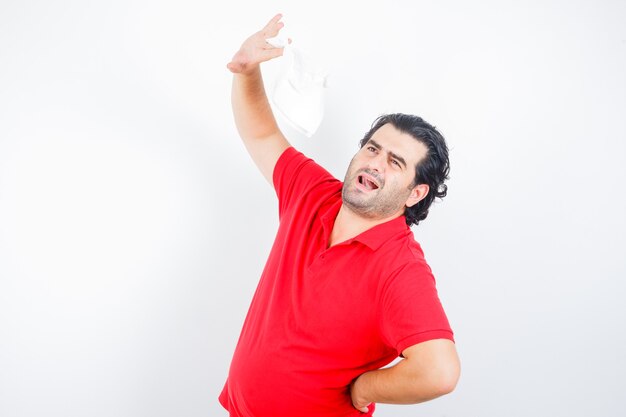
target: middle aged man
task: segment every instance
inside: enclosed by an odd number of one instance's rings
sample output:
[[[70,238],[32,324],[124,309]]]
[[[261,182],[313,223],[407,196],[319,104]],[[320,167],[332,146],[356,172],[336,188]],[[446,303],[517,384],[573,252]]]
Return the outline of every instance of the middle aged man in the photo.
[[[420,403],[451,392],[457,384],[460,368],[451,329],[438,297],[432,273],[409,227],[424,219],[434,198],[445,196],[449,167],[447,145],[438,130],[417,116],[394,114],[379,117],[362,140],[361,147],[352,160],[342,183],[313,161],[291,147],[277,125],[265,94],[259,63],[282,55],[283,50],[267,43],[266,39],[276,36],[283,25],[278,14],[264,28],[247,39],[227,66],[233,74],[232,102],[236,125],[248,151],[264,176],[273,185],[278,197],[280,223],[277,235],[244,324],[232,361],[228,378],[219,399],[232,417],[329,417],[373,415],[375,402],[402,404]],[[403,358],[395,366],[380,369],[399,356]]]

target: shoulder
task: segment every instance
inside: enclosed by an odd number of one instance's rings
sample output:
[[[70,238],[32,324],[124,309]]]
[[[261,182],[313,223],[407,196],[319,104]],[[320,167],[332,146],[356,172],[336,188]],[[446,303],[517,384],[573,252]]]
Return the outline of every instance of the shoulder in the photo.
[[[436,281],[432,270],[424,255],[421,245],[413,238],[413,234],[409,231],[407,234],[401,238],[397,238],[383,246],[380,256],[384,259],[381,266],[380,283],[381,295],[383,297],[400,292],[406,292],[414,295],[430,293],[436,289]]]
[[[305,197],[311,197],[320,198],[324,195],[335,192],[337,188],[341,188],[341,182],[311,158],[306,156],[292,147],[288,147],[280,156],[274,169],[273,176],[274,187],[279,201],[279,212],[282,213],[290,207],[294,206]],[[316,195],[309,195],[314,192]],[[321,196],[317,196],[320,192]]]
[[[322,179],[335,179],[330,173],[315,161],[293,147],[288,147],[279,157],[273,171],[273,175],[272,176],[275,187],[279,186],[282,179],[287,176],[289,180],[292,177],[301,173],[311,175],[315,175]]]
[[[397,233],[393,238],[388,240],[380,249],[380,256],[386,260],[387,268],[392,275],[406,271],[411,271],[415,272],[424,271],[430,273],[430,268],[426,260],[424,252],[421,246],[415,239],[411,229],[407,227],[402,233]]]

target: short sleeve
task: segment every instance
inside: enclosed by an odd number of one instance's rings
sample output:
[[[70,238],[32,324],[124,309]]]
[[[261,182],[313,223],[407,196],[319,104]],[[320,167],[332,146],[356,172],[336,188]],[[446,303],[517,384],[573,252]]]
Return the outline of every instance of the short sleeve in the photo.
[[[330,182],[339,183],[331,174],[313,160],[307,157],[293,147],[289,147],[280,156],[274,168],[273,177],[274,188],[276,192],[279,202],[279,216],[280,216],[308,193],[313,188],[321,184]]]
[[[388,279],[383,289],[380,304],[380,329],[384,341],[400,355],[407,347],[430,340],[443,338],[454,341],[453,334],[438,296],[433,275],[425,261],[416,261],[403,266],[396,270]]]

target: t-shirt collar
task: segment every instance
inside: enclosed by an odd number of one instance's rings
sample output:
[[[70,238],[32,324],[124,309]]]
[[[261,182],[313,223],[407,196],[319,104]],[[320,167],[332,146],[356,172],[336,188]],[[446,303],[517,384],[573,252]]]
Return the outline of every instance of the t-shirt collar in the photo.
[[[374,251],[376,250],[384,243],[392,237],[400,233],[405,233],[410,230],[406,223],[405,216],[403,215],[396,218],[375,226],[344,242],[344,244],[349,244],[355,241],[362,243]],[[330,239],[330,235],[337,215],[343,202],[340,197],[321,218],[326,242]]]

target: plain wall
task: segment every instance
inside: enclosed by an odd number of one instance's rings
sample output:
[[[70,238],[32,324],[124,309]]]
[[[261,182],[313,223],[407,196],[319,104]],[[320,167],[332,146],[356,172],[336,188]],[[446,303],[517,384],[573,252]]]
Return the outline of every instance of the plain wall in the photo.
[[[226,416],[217,401],[242,324],[278,225],[274,192],[257,171],[237,135],[230,108],[231,74],[224,68],[243,40],[280,11],[295,44],[326,66],[330,73],[324,121],[314,137],[305,138],[278,119],[291,143],[342,179],[360,138],[377,115],[395,111],[419,114],[444,132],[452,152],[449,194],[414,231],[437,278],[439,293],[453,327],[462,364],[462,377],[454,393],[429,403],[412,406],[379,406],[376,416],[618,416],[624,414],[623,391],[626,368],[625,248],[626,178],[626,2],[614,1],[468,2],[458,1],[352,2],[60,1],[0,2],[0,416]],[[276,60],[263,66],[268,86],[281,63]]]

